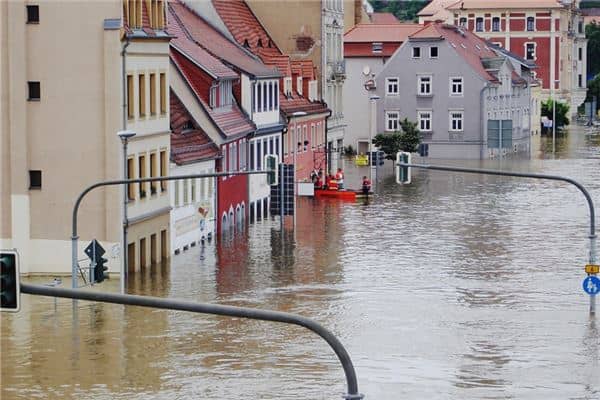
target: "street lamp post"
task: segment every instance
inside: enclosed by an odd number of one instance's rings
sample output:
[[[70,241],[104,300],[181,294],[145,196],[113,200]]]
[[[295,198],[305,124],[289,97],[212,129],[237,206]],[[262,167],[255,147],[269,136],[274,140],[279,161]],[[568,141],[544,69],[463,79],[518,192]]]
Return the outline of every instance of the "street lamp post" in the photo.
[[[368,146],[369,158],[368,156],[369,164],[369,179],[372,183],[373,181],[372,173],[373,169],[373,161],[372,146],[373,134],[376,129],[376,101],[381,98],[377,95],[372,95],[369,97],[370,103],[370,117],[369,138],[369,142]],[[377,165],[377,160],[375,157],[375,168]]]
[[[122,252],[121,250],[122,258],[120,268],[121,268],[120,275],[120,288],[121,294],[125,294],[125,286],[127,270],[128,251],[127,244],[128,217],[127,213],[128,203],[129,202],[128,185],[123,187],[123,214],[122,237]],[[123,147],[123,179],[128,179],[127,150],[128,140],[136,135],[136,132],[129,130],[122,131],[119,131],[117,134],[121,140]]]
[[[551,89],[552,109],[553,107],[552,116],[552,132],[553,142],[552,140],[553,146],[553,155],[555,155],[556,148],[555,144],[556,136],[555,131],[556,133],[556,118],[555,116],[556,112],[555,108],[554,89],[556,84],[559,83],[559,80],[555,80],[552,84]]]

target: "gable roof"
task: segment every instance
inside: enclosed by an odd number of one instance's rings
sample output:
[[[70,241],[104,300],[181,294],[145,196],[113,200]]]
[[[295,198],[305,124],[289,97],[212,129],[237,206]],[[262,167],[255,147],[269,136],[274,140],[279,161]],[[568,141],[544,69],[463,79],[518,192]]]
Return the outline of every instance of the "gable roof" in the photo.
[[[207,102],[207,94],[203,84],[202,76],[205,72],[199,67],[186,57],[179,53],[173,47],[171,48],[170,59],[176,68],[181,74],[203,109],[208,115],[220,132],[224,138],[231,139],[254,132],[256,128],[234,101],[232,105],[228,107],[211,108]]]
[[[199,161],[213,159],[219,156],[219,148],[199,126],[174,92],[170,89],[170,123],[172,132],[170,138],[171,146],[171,160],[178,165],[182,165]],[[183,130],[187,123],[192,123],[193,129],[187,130]]]
[[[448,10],[473,9],[537,9],[560,8],[564,7],[556,0],[478,0],[461,0],[447,7]]]
[[[242,71],[252,76],[265,78],[276,77],[280,76],[279,72],[275,69],[265,65],[259,60],[240,46],[230,40],[210,25],[201,17],[185,5],[177,1],[169,1],[168,5],[170,12],[170,16],[175,19],[188,38],[208,52],[213,56]]]
[[[528,60],[502,47],[496,45],[492,42],[486,39],[486,44],[493,50],[497,53],[500,53],[505,56],[513,59],[522,65],[529,69],[533,69],[538,68],[537,64],[532,60]]]
[[[483,79],[493,82],[497,82],[497,78],[491,71],[496,65],[491,59],[498,59],[498,55],[488,46],[485,41],[471,32],[453,25],[438,23],[431,23],[409,37],[409,41],[432,40],[443,40],[447,41],[457,54],[467,62]]]
[[[423,27],[423,25],[408,23],[398,23],[392,24],[357,24],[347,32],[344,35],[344,43],[349,43],[396,42],[403,42],[412,34]]]
[[[437,14],[442,13],[450,6],[458,2],[458,0],[433,0],[417,13],[417,16],[433,16]]]

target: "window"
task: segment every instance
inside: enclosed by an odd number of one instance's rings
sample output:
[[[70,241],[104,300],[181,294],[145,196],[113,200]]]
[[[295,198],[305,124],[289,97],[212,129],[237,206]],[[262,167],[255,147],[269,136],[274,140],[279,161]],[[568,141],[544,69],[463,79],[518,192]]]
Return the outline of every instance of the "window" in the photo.
[[[166,78],[166,74],[164,73],[160,73],[160,110],[161,114],[166,114],[167,110],[167,93]]]
[[[303,129],[302,145],[304,151],[307,151],[308,139],[308,126],[304,124]]]
[[[183,205],[187,205],[189,202],[189,179],[184,179],[183,182]]]
[[[532,16],[526,18],[526,30],[529,31],[534,31],[535,29],[535,21],[534,17],[530,17]]]
[[[315,147],[316,139],[316,126],[313,124],[311,124],[311,137],[310,142],[311,146],[314,150]]]
[[[535,43],[525,43],[525,58],[528,60],[535,60]]]
[[[134,159],[132,158],[128,158],[127,165],[127,179],[134,179]],[[129,201],[131,201],[135,200],[135,185],[133,184],[128,184],[128,197]]]
[[[249,162],[250,160],[250,164],[249,166],[251,170],[255,170],[256,169],[255,162],[255,155],[254,150],[255,146],[254,142],[251,141],[250,143],[250,147],[249,154],[250,152],[250,157]]]
[[[37,5],[28,5],[26,6],[27,16],[27,23],[30,24],[38,24],[39,22],[39,6]]]
[[[578,33],[584,33],[584,25],[582,21],[579,21],[578,24]]]
[[[161,150],[160,153],[160,172],[161,176],[167,176],[167,165],[166,150]],[[167,190],[167,182],[165,181],[161,181],[160,185],[163,192]]]
[[[128,118],[133,120],[134,116],[134,99],[133,94],[134,90],[133,77],[132,75],[127,75],[127,100]]]
[[[262,84],[260,83],[258,83],[257,88],[257,108],[256,106],[257,112],[261,112],[263,111],[262,106]]]
[[[437,46],[434,46],[430,47],[430,58],[438,58],[438,48]]]
[[[149,77],[150,79],[150,114],[155,116],[156,112],[156,75],[157,74],[151,73]]]
[[[218,89],[220,95],[216,96],[216,88],[211,87],[211,103],[219,107],[230,105],[233,103],[232,92],[232,81],[228,80],[219,82]],[[218,96],[218,105],[216,102]]]
[[[191,203],[195,203],[196,201],[196,179],[192,179],[190,180],[191,198]]]
[[[398,131],[399,129],[399,112],[395,111],[390,111],[392,112],[387,112],[385,113],[386,119],[386,131]]]
[[[498,17],[493,17],[492,20],[492,31],[495,32],[499,32],[500,30],[500,18]]]
[[[451,111],[450,114],[450,131],[455,132],[463,131],[463,122],[464,112],[462,111]]]
[[[140,155],[138,159],[138,164],[139,178],[142,179],[147,177],[146,172],[146,159],[144,155]],[[146,196],[146,184],[145,182],[143,183],[139,183],[139,192],[140,198],[145,198]]]
[[[271,82],[270,81],[268,85],[269,91],[269,110],[272,111],[273,109],[274,104],[273,97],[273,83]]]
[[[420,47],[413,47],[412,50],[412,57],[415,58],[420,58]]]
[[[583,56],[583,52],[581,47],[579,47],[578,50],[578,60],[581,61],[582,61]]]
[[[466,28],[467,26],[467,18],[465,17],[461,17],[459,21],[459,26],[463,28]]]
[[[296,84],[298,93],[299,93],[301,96],[303,92],[302,88],[303,84],[303,79],[300,75],[298,78],[297,76],[297,82]]]
[[[278,87],[279,83],[277,80],[274,84],[274,109],[277,110],[278,110],[279,105],[278,101],[279,97],[279,89]]]
[[[428,132],[432,130],[431,124],[432,122],[432,112],[430,111],[418,111],[419,130],[424,132]]]
[[[156,159],[157,154],[154,152],[150,154],[150,177],[152,177],[153,178],[157,176],[157,164]],[[154,181],[150,183],[150,191],[151,195],[155,195],[157,192],[157,188],[158,182]]]
[[[28,84],[28,101],[39,101],[41,98],[41,91],[40,82],[38,81],[29,81]]]
[[[399,93],[399,78],[386,78],[386,95],[398,95]]]
[[[268,103],[267,86],[266,82],[263,82],[262,87],[262,99],[263,97],[262,111],[268,111]]]
[[[372,52],[375,53],[381,53],[383,49],[383,44],[380,42],[376,42],[372,43]]]
[[[140,117],[146,116],[145,115],[146,110],[145,93],[145,75],[141,73],[138,77],[138,81],[139,103],[139,113]]]
[[[429,152],[429,144],[426,144],[423,143],[419,144],[418,152],[421,157],[427,157]]]
[[[455,97],[463,96],[463,78],[461,77],[453,77],[451,78],[450,79],[450,96]]]
[[[257,153],[256,160],[256,170],[261,170],[262,168],[262,159],[261,146],[261,142],[260,140],[256,142],[256,155]]]
[[[246,168],[246,143],[247,143],[246,139],[242,139],[241,141],[240,139],[239,156],[239,169],[241,170],[245,170]]]
[[[488,130],[487,147],[490,148],[512,148],[512,120],[488,120],[488,124],[487,126]]]
[[[432,77],[430,76],[419,76],[418,81],[418,95],[425,96],[433,95],[432,94]]]
[[[578,87],[580,88],[584,87],[583,86],[582,74],[578,74]]]
[[[41,170],[30,170],[29,173],[29,178],[30,182],[29,189],[41,189],[42,187],[42,174]]]
[[[484,30],[484,21],[482,17],[478,17],[477,19],[476,17],[476,32],[483,32]]]
[[[180,204],[180,195],[179,191],[180,181],[176,180],[175,182],[174,180],[174,203],[175,207],[178,207]]]
[[[493,45],[498,46],[496,47],[501,48],[503,47],[503,43],[501,42],[493,42]]]

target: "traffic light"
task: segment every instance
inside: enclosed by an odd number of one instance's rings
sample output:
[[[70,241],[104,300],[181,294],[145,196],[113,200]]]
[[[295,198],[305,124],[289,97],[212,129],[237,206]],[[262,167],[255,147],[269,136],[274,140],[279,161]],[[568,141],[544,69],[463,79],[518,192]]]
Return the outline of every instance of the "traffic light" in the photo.
[[[372,151],[370,154],[369,158],[369,162],[371,166],[380,166],[384,165],[385,157],[385,153],[382,151]]]
[[[265,168],[267,171],[267,183],[271,186],[276,186],[278,183],[278,155],[265,155],[264,162]]]
[[[94,282],[96,283],[100,283],[109,278],[108,273],[108,268],[105,264],[108,260],[102,257],[98,257],[97,262],[94,269]]]
[[[380,166],[384,165],[385,157],[385,153],[382,151],[377,151],[377,165]]]
[[[18,255],[16,251],[2,251],[0,254],[0,277],[1,281],[0,286],[0,309],[3,311],[18,312],[20,307],[20,291],[19,272]]]
[[[398,152],[396,156],[396,182],[399,184],[411,184],[411,168],[406,166],[401,166],[397,164],[404,163],[411,164],[411,154],[406,152]]]

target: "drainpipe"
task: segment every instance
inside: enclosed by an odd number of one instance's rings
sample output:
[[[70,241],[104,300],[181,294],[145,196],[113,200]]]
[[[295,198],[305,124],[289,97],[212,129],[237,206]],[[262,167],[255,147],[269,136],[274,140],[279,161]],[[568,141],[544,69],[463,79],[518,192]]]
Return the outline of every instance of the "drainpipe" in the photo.
[[[325,160],[326,172],[327,176],[330,172],[329,148],[328,141],[328,121],[329,119],[332,115],[332,110],[328,109],[328,114],[325,118]],[[323,102],[323,103],[327,108],[327,103]]]
[[[484,92],[491,87],[488,81],[480,91],[480,118],[481,122],[480,137],[480,160],[484,160],[484,140],[485,124],[486,118],[485,114],[484,97]],[[500,147],[499,150],[500,152]]]
[[[126,62],[126,50],[130,43],[130,39],[127,35],[125,39],[125,44],[124,44],[121,52],[122,60],[122,85],[123,103],[122,130],[127,130],[127,109],[128,105],[127,98]]]

